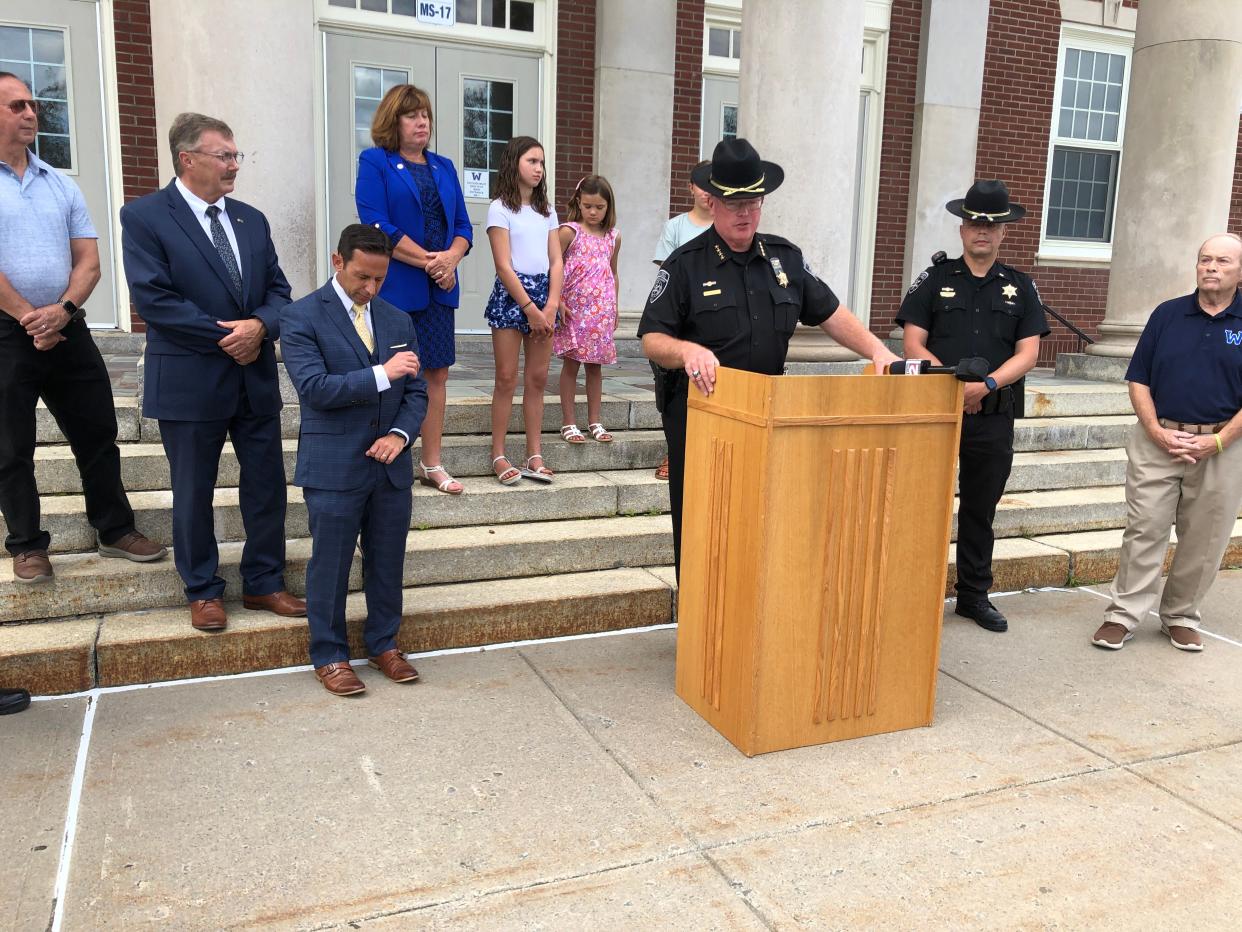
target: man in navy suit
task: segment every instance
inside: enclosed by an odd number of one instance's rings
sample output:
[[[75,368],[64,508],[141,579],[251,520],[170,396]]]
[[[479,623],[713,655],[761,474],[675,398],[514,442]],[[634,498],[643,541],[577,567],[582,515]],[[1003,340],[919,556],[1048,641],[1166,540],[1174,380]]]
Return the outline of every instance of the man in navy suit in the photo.
[[[303,488],[313,542],[307,577],[311,662],[320,681],[333,694],[346,697],[366,689],[350,665],[345,613],[349,575],[354,551],[360,535],[367,616],[363,634],[369,663],[395,682],[413,682],[419,675],[395,645],[402,617],[403,566],[411,513],[413,472],[410,445],[418,435],[427,409],[426,383],[419,373],[418,344],[409,315],[376,297],[387,273],[392,244],[382,231],[358,223],[344,228],[332,260],[336,275],[317,291],[281,311],[283,359],[301,401],[301,422],[295,484]]]
[[[200,114],[183,113],[175,119],[168,135],[177,178],[165,188],[121,208],[124,263],[133,305],[147,325],[143,413],[157,419],[170,467],[173,502],[174,559],[190,605],[192,626],[200,630],[221,630],[227,625],[213,520],[213,499],[220,455],[226,436],[230,437],[240,465],[239,502],[247,538],[240,561],[244,606],[290,616],[306,615],[305,602],[286,592],[284,579],[286,490],[279,420],[281,402],[273,344],[279,335],[279,311],[290,301],[290,287],[280,268],[265,216],[253,208],[229,197],[243,158],[226,123]]]

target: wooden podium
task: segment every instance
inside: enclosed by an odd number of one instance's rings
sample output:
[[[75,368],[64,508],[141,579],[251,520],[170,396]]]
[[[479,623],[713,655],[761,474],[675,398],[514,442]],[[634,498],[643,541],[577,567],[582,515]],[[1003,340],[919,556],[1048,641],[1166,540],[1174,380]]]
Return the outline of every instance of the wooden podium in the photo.
[[[747,755],[929,725],[932,720],[962,404],[961,383],[949,375],[767,376],[722,368],[710,399],[692,389],[689,396],[676,665],[676,694]]]

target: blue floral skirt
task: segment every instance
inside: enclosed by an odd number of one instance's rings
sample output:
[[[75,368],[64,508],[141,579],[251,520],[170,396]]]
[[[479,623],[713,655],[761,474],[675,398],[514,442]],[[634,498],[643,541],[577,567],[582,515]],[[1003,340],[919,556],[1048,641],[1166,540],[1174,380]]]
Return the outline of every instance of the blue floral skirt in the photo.
[[[485,319],[491,329],[517,329],[524,335],[530,333],[530,327],[526,315],[509,294],[498,276],[485,309]],[[545,273],[531,276],[521,273],[515,273],[530,299],[542,309],[548,300],[549,286],[549,276]]]

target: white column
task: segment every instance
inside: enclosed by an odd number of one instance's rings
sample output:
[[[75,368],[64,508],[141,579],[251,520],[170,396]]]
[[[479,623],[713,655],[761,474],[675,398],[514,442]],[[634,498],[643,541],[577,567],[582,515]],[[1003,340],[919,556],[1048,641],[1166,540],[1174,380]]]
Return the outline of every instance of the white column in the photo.
[[[849,294],[854,195],[858,141],[858,115],[864,29],[864,0],[747,0],[743,6],[739,134],[750,140],[763,158],[780,164],[787,175],[783,187],[765,201],[762,229],[787,238],[799,246],[813,269],[840,297]],[[790,361],[809,361],[853,358],[818,329],[800,328],[790,345]]]
[[[1194,289],[1194,252],[1205,238],[1227,229],[1236,155],[1239,110],[1242,103],[1242,21],[1236,0],[1144,0],[1139,9],[1115,216],[1113,251],[1105,318],[1100,327],[1101,340],[1087,349],[1094,356],[1129,357],[1152,309],[1163,300]]]
[[[665,0],[597,0],[595,164],[598,172],[609,180],[616,196],[623,243],[619,267],[621,322],[618,336],[633,336],[656,272],[651,258],[669,211],[676,27],[676,4]]]
[[[944,210],[948,200],[963,196],[975,179],[976,152],[986,47],[989,0],[924,0],[913,135],[904,276],[907,282],[930,263],[930,256],[941,249],[954,256],[961,250],[957,230],[960,220]]]

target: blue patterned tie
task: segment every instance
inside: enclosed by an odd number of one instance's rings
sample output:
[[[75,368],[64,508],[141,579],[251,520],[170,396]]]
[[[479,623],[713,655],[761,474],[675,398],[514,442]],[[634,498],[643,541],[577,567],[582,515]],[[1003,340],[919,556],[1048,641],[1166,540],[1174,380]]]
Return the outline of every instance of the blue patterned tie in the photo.
[[[236,257],[229,242],[219,217],[221,211],[219,207],[211,204],[206,211],[210,219],[210,230],[212,241],[230,277],[239,300],[243,298],[242,283]]]

